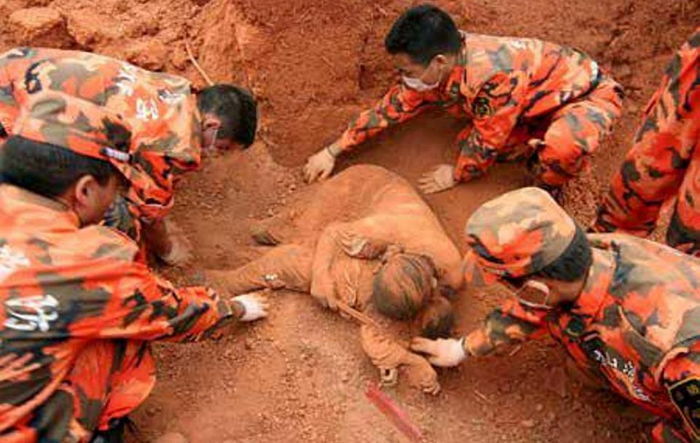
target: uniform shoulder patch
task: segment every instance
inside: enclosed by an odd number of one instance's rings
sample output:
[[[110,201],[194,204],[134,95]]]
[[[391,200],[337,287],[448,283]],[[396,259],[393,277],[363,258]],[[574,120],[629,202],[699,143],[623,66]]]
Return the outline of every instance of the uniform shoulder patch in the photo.
[[[687,378],[675,384],[669,388],[670,397],[673,403],[681,414],[687,425],[692,429],[695,438],[700,438],[700,377],[693,377]]]

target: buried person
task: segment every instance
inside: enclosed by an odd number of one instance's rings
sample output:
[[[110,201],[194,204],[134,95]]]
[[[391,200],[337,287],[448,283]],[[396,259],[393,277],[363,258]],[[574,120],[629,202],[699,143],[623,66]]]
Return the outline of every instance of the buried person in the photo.
[[[498,346],[551,334],[566,350],[571,358],[585,374],[638,406],[660,417],[652,432],[654,440],[672,442],[697,441],[700,433],[700,261],[664,245],[622,234],[585,234],[572,218],[542,189],[525,188],[508,193],[481,206],[467,221],[466,236],[471,249],[465,262],[466,282],[474,284],[498,280],[514,289],[514,296],[487,316],[482,327],[460,339],[413,339],[412,350],[426,354],[435,366],[454,366],[465,359],[489,354]]]
[[[410,329],[410,334],[437,338],[450,333],[453,317],[451,303],[443,296],[460,288],[462,279],[460,254],[428,206],[405,180],[379,167],[361,165],[352,167],[322,185],[313,196],[313,202],[299,218],[303,224],[314,225],[330,210],[335,202],[343,202],[337,214],[322,221],[315,234],[276,247],[261,257],[237,269],[229,271],[208,271],[208,276],[235,295],[262,288],[285,289],[309,293],[327,307],[355,317],[362,322],[361,339],[363,348],[380,372],[382,380],[386,383],[395,382],[400,367],[410,384],[430,393],[438,393],[439,387],[435,371],[424,358],[411,352],[394,337],[399,334],[395,329]]]
[[[47,90],[63,92],[67,99],[88,100],[121,116],[130,126],[134,148],[124,168],[129,187],[123,198],[118,198],[106,216],[105,223],[126,233],[150,253],[171,265],[181,264],[189,260],[190,252],[186,237],[167,216],[173,205],[175,182],[182,173],[199,167],[202,153],[216,150],[227,151],[246,148],[254,142],[257,123],[257,106],[249,91],[233,85],[219,84],[202,89],[196,96],[192,93],[189,81],[177,76],[147,71],[122,61],[91,53],[27,47],[13,49],[0,56],[0,143],[15,132],[16,119],[36,94]]]
[[[177,288],[153,274],[142,262],[136,261],[139,246],[127,236],[108,227],[96,225],[113,202],[125,177],[120,176],[131,141],[128,124],[115,114],[87,100],[68,99],[60,92],[37,93],[18,117],[15,134],[9,137],[0,153],[0,277],[0,442],[121,442],[126,416],[149,396],[155,382],[155,366],[149,343],[158,340],[192,342],[207,338],[234,320],[249,321],[266,316],[266,302],[255,294],[229,298],[206,287]]]
[[[339,139],[309,158],[304,171],[309,182],[328,177],[334,168],[336,157],[387,129],[432,108],[441,108],[468,121],[468,125],[457,137],[459,154],[454,165],[441,165],[421,178],[420,189],[427,193],[439,192],[481,176],[497,161],[525,160],[539,185],[559,196],[561,186],[581,172],[621,111],[622,88],[600,69],[599,65],[587,55],[575,49],[533,39],[495,37],[461,32],[447,13],[432,5],[420,5],[410,9],[399,17],[386,37],[385,45],[401,77],[376,106],[360,114],[349,126]]]

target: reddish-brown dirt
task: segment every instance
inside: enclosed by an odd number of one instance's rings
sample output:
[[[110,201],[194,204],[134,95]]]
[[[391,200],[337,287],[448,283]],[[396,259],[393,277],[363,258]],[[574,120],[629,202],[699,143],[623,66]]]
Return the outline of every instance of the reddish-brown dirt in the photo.
[[[138,0],[1,0],[0,9],[0,50],[19,44],[48,45],[97,51],[126,59],[150,69],[170,71],[203,83],[185,57],[184,42],[188,37],[204,68],[218,81],[236,81],[252,87],[259,99],[263,121],[259,141],[247,152],[208,160],[201,171],[186,178],[179,190],[175,215],[196,246],[197,268],[225,268],[235,266],[260,253],[248,237],[251,224],[275,215],[296,216],[299,198],[314,190],[302,184],[300,167],[305,157],[336,137],[351,116],[380,96],[393,74],[382,48],[382,39],[394,16],[413,3],[406,0]],[[192,441],[284,441],[381,442],[406,441],[364,397],[365,386],[377,376],[359,346],[355,325],[319,308],[310,298],[297,294],[278,294],[268,320],[241,329],[215,343],[157,346],[159,382],[152,396],[134,416],[144,442],[171,430],[185,434]],[[589,390],[564,375],[565,354],[549,341],[528,344],[440,373],[444,392],[434,399],[401,386],[389,394],[406,409],[430,441],[643,441],[645,425],[625,412],[626,404],[606,393]],[[668,57],[700,21],[699,0],[522,0],[438,0],[465,29],[476,32],[536,37],[576,46],[596,57],[628,90],[626,109],[613,137],[600,148],[590,173],[569,186],[565,206],[585,224],[590,220],[596,202],[628,147],[643,106],[655,88]],[[427,115],[366,145],[343,165],[362,162],[380,164],[414,181],[427,166],[452,159],[452,139],[462,123],[440,115]],[[518,165],[498,165],[488,177],[446,193],[426,198],[462,250],[460,231],[467,217],[481,202],[527,182]],[[459,331],[468,331],[498,301],[494,294],[465,294],[459,302]],[[197,272],[195,268],[165,272],[179,283],[191,282]]]

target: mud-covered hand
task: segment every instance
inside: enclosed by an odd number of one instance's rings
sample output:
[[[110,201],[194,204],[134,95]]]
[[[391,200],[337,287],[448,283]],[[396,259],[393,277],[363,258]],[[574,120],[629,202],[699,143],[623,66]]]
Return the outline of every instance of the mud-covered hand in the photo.
[[[249,322],[257,320],[266,317],[268,314],[268,302],[266,297],[260,292],[254,292],[233,297],[231,300],[234,303],[238,303],[241,308],[243,313],[239,319],[240,321]]]
[[[164,230],[166,238],[166,242],[169,246],[167,251],[159,255],[162,261],[171,266],[183,266],[192,260],[192,247],[183,230],[175,223],[171,220],[166,219],[163,221],[164,225]]]
[[[339,240],[345,254],[352,257],[364,259],[374,259],[380,256],[387,250],[388,243],[370,239],[350,232],[341,231],[339,234]]]
[[[462,362],[467,356],[464,345],[464,338],[458,339],[442,339],[432,340],[421,337],[415,337],[411,343],[411,349],[415,352],[425,354],[427,359],[432,365],[440,367],[451,367],[456,366]]]
[[[428,194],[435,193],[447,190],[455,186],[457,182],[454,177],[454,169],[452,165],[446,164],[436,166],[432,171],[423,174],[420,179],[418,187],[423,193]]]
[[[441,389],[436,371],[426,359],[413,353],[407,352],[402,359],[402,365],[405,377],[410,385],[420,389],[425,393],[435,395],[439,393]]]
[[[337,155],[340,153],[340,149],[334,143],[322,149],[308,159],[304,169],[304,176],[307,183],[312,183],[316,181],[322,181],[329,177],[333,170],[335,165]]]

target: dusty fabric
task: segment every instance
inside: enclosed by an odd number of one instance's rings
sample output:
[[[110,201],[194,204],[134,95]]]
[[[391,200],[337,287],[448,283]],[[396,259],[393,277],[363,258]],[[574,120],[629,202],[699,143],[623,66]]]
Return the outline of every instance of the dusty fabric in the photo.
[[[467,181],[482,175],[497,161],[532,157],[538,163],[534,169],[540,181],[552,186],[560,186],[582,170],[621,112],[622,90],[619,84],[601,72],[600,66],[587,55],[575,49],[533,39],[501,37],[463,33],[463,47],[449,76],[436,90],[417,92],[400,83],[393,86],[375,107],[362,113],[351,123],[340,139],[341,148],[348,150],[370,138],[431,108],[443,108],[455,116],[468,118],[472,123],[456,137],[460,152],[456,162],[454,174],[457,181]],[[546,144],[535,152],[525,142],[537,132]]]
[[[275,248],[260,258],[232,271],[206,271],[207,277],[218,283],[223,285],[233,294],[242,294],[264,288],[281,289],[283,288],[301,292],[310,292],[311,269],[313,257],[313,248],[309,245],[284,245]]]
[[[0,185],[0,198],[0,342],[0,437],[31,425],[37,411],[49,402],[75,369],[75,362],[92,344],[119,339],[141,342],[155,340],[194,341],[211,335],[233,315],[231,305],[209,288],[199,287],[174,288],[170,283],[158,278],[141,263],[136,263],[137,246],[125,236],[111,229],[100,226],[80,228],[77,215],[59,203],[8,185]],[[147,396],[150,384],[144,376],[138,375],[143,382],[128,385]],[[120,382],[112,391],[128,387]],[[93,371],[100,374],[110,365]],[[96,380],[98,390],[105,387]],[[43,437],[35,434],[29,441]]]
[[[633,145],[619,170],[612,179],[610,190],[599,209],[594,228],[596,232],[614,232],[627,233],[644,237],[650,234],[656,226],[662,205],[668,200],[677,197],[673,214],[667,233],[666,241],[670,245],[693,255],[700,255],[700,191],[698,187],[698,176],[700,172],[700,160],[697,154],[700,147],[700,51],[700,27],[676,53],[667,67],[661,85],[648,104],[640,126],[635,136]]]
[[[549,333],[564,346],[568,353],[586,372],[594,375],[617,393],[663,419],[654,432],[654,436],[668,436],[660,441],[692,441],[700,436],[698,401],[700,394],[700,335],[700,261],[666,246],[622,234],[595,234],[589,236],[593,251],[593,264],[583,290],[571,308],[546,310],[524,305],[511,298],[487,317],[483,326],[467,336],[467,348],[475,355],[486,355],[499,345],[540,337]]]

